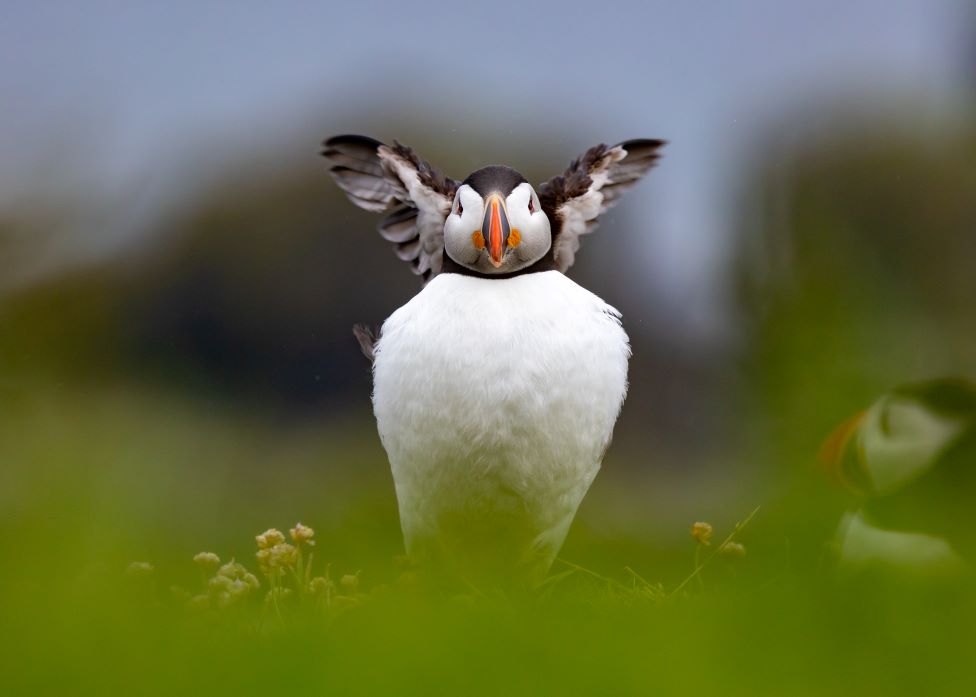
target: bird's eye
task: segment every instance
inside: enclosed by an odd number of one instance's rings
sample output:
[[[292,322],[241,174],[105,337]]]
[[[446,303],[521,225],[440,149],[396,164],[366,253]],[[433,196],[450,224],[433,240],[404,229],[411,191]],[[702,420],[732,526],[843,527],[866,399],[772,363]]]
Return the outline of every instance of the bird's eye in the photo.
[[[530,196],[528,203],[528,209],[531,214],[535,211],[534,201],[531,195]]]
[[[460,197],[457,202],[456,211],[457,216],[461,216],[463,211],[461,202]]]

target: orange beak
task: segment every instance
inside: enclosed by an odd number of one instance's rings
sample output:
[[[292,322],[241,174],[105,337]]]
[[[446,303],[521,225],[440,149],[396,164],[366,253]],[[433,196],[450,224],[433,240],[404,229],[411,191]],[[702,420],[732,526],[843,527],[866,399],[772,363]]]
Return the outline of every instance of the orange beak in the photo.
[[[497,268],[501,266],[504,253],[511,230],[504,206],[504,202],[498,194],[493,194],[489,197],[486,207],[482,229],[482,233],[486,241],[491,263]]]

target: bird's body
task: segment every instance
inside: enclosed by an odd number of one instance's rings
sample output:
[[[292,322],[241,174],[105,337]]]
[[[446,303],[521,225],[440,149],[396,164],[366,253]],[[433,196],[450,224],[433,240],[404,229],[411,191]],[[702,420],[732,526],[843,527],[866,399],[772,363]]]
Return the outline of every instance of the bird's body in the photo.
[[[580,501],[597,473],[625,395],[629,345],[615,309],[556,270],[496,280],[442,273],[384,323],[374,365],[374,408],[382,441],[390,458],[407,549],[412,558],[475,577],[495,576],[520,566],[531,579],[547,569],[564,538]]]
[[[596,229],[598,216],[610,207],[655,164],[663,141],[635,140],[590,148],[564,172],[535,189],[514,168],[498,165],[483,167],[460,182],[440,174],[411,149],[396,143],[392,147],[363,136],[337,136],[324,143],[334,179],[357,206],[386,215],[378,230],[427,285],[383,324],[379,337],[360,327],[354,331],[374,367],[374,408],[380,435],[392,468],[407,552],[417,563],[474,584],[530,584],[545,575],[561,545],[581,501],[599,469],[626,392],[629,345],[616,310],[565,276],[585,235]]]

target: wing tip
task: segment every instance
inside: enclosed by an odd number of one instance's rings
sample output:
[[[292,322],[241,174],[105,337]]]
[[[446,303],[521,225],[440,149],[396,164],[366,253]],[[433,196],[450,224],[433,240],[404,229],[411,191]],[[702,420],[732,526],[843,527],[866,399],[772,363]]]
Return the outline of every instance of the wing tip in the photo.
[[[338,134],[340,135],[331,136],[323,140],[320,146],[320,155],[326,158],[330,158],[336,154],[342,154],[342,147],[355,148],[364,148],[375,153],[378,148],[384,145],[382,142],[370,137],[356,134]]]
[[[638,138],[634,139],[629,139],[616,144],[622,147],[626,146],[637,147],[650,147],[654,148],[666,146],[670,142],[666,139],[652,138]]]
[[[668,141],[663,139],[638,138],[640,139],[631,139],[621,142],[613,147],[620,148],[629,156],[651,157],[658,158],[661,156],[661,150],[668,145]]]
[[[379,338],[380,331],[378,328],[363,324],[355,324],[352,328],[352,332],[357,341],[364,356],[372,363],[375,358],[375,346]]]
[[[323,147],[332,147],[345,144],[367,145],[373,147],[377,147],[384,144],[381,142],[371,137],[358,134],[338,134],[327,138],[322,142]]]

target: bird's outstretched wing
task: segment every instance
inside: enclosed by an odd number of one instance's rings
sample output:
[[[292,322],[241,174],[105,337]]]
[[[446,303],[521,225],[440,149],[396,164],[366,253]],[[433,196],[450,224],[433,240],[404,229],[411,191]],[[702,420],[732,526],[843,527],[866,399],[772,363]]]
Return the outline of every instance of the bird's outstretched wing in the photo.
[[[354,204],[369,211],[387,214],[378,226],[381,235],[394,244],[396,255],[409,262],[414,273],[420,275],[425,283],[441,270],[443,255],[443,227],[459,183],[435,170],[411,149],[396,142],[391,147],[369,137],[355,135],[339,135],[324,141],[322,154],[331,164],[329,172]]]
[[[559,224],[553,226],[558,232],[553,242],[555,262],[560,271],[565,272],[573,263],[581,236],[593,231],[598,226],[598,216],[614,205],[622,194],[633,186],[657,161],[665,141],[650,139],[638,139],[623,142],[613,146],[602,144],[592,147],[574,161],[564,173],[549,180],[540,186],[539,195],[543,209],[554,223],[558,220]]]

